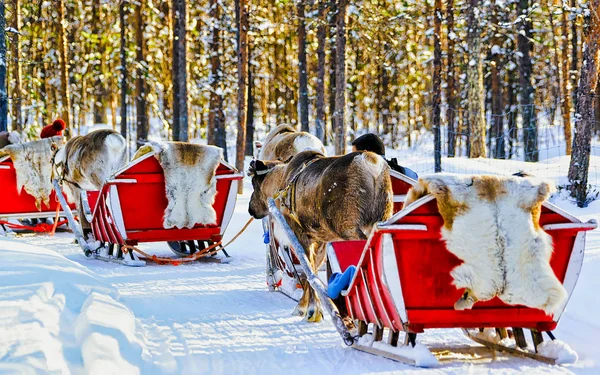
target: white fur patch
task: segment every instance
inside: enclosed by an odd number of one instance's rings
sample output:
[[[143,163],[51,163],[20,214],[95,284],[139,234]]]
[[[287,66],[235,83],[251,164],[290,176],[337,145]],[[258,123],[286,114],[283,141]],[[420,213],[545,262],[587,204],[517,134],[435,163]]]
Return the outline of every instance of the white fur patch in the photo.
[[[540,228],[535,226],[532,219],[532,213],[524,208],[531,207],[540,200],[540,195],[547,196],[550,188],[543,182],[530,178],[511,177],[501,178],[502,187],[506,194],[499,194],[491,201],[478,195],[476,180],[482,176],[462,176],[446,174],[437,174],[421,178],[419,183],[426,183],[430,191],[436,196],[436,191],[449,191],[451,198],[458,203],[468,206],[467,210],[460,210],[454,218],[451,230],[442,227],[442,238],[446,241],[447,249],[465,262],[452,270],[451,274],[458,289],[469,288],[479,300],[484,301],[497,296],[507,304],[518,304],[541,309],[549,315],[553,314],[563,303],[568,294],[550,267],[550,260],[553,250],[551,237]]]
[[[52,174],[52,166],[51,162],[53,153],[52,144],[59,144],[63,141],[61,137],[54,137],[25,143],[8,145],[2,150],[8,154],[13,162],[15,168],[17,180],[17,188],[20,194],[23,188],[29,194],[35,198],[38,210],[41,210],[41,202],[49,206],[49,198],[52,191],[52,186],[51,182]]]
[[[222,157],[222,150],[216,146],[192,145],[202,151],[202,160],[193,165],[183,164],[179,158],[177,148],[181,144],[168,142],[151,142],[152,147],[159,152],[155,154],[163,168],[165,179],[165,187],[168,204],[165,210],[163,225],[165,229],[174,228],[192,228],[198,224],[216,224],[217,216],[213,206],[217,192],[215,174]]]
[[[11,131],[8,135],[8,142],[11,144],[19,144],[23,142],[19,133],[15,131]]]
[[[387,162],[380,156],[376,154],[372,153],[367,154],[365,153],[360,153],[354,157],[353,162],[358,164],[362,170],[370,174],[375,178],[379,177],[383,173],[384,169],[388,167]],[[371,157],[376,156],[375,162],[374,163]]]
[[[318,138],[310,134],[307,134],[296,137],[294,141],[294,147],[297,153],[308,150],[312,150],[320,152],[327,157],[326,152],[322,143]]]

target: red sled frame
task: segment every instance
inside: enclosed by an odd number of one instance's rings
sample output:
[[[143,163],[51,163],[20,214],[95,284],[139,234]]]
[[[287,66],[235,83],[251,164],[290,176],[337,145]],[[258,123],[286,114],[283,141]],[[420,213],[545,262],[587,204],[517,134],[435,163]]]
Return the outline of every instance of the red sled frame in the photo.
[[[17,183],[16,172],[12,161],[9,156],[2,156],[0,159],[0,219],[21,219],[54,218],[57,210],[60,206],[54,191],[51,191],[49,205],[41,204],[41,210],[37,210],[35,198],[26,192],[24,187],[19,194],[17,187]],[[59,209],[59,216],[64,216],[65,212]],[[71,204],[69,205],[73,210],[75,205]]]
[[[234,167],[222,160],[216,171],[217,192],[213,206],[217,214],[217,223],[213,225],[197,225],[190,229],[163,228],[163,218],[165,209],[168,203],[165,191],[165,183],[163,170],[153,153],[148,153],[133,161],[116,173],[111,179],[107,180],[100,191],[87,191],[82,197],[85,216],[91,227],[91,233],[95,241],[99,241],[108,251],[105,255],[95,254],[94,256],[103,260],[115,261],[136,267],[145,264],[136,259],[131,251],[126,254],[121,250],[124,245],[133,246],[146,242],[168,242],[172,250],[180,255],[189,255],[201,250],[206,246],[220,242],[232,216],[237,198],[237,187],[243,177]],[[210,254],[213,255],[223,248],[216,247]]]
[[[446,249],[440,233],[443,220],[439,214],[435,198],[430,195],[418,200],[383,223],[377,225],[367,241],[347,241],[328,244],[328,264],[333,272],[342,272],[352,264],[358,268],[348,288],[342,292],[348,315],[357,322],[359,336],[365,335],[369,324],[373,325],[372,335],[375,341],[382,341],[384,330],[388,331],[387,344],[398,346],[399,331],[406,332],[404,345],[415,344],[416,334],[435,328],[462,328],[469,338],[492,349],[532,358],[554,364],[554,359],[541,356],[537,352],[537,346],[543,341],[542,332],[548,332],[550,338],[555,339],[551,332],[555,329],[566,304],[561,307],[559,315],[551,317],[540,310],[521,306],[509,306],[496,298],[490,301],[477,303],[472,310],[454,311],[454,303],[463,293],[452,285],[450,271],[462,262]],[[552,236],[554,249],[551,266],[570,296],[574,288],[582,266],[585,244],[585,231],[597,228],[596,221],[584,223],[549,202],[544,202],[540,222],[543,229]],[[471,331],[484,327],[495,328],[501,338],[506,338],[509,332],[506,327],[511,327],[518,349],[506,347],[482,338],[478,331]],[[354,347],[360,350],[415,365],[412,359],[356,343]],[[534,351],[528,351],[523,329],[531,329]]]

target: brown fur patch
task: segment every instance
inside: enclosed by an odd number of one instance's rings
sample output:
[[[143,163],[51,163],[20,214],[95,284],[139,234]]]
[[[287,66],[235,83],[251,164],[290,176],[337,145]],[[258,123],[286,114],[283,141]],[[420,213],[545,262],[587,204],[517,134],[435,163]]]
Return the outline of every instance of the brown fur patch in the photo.
[[[460,215],[466,212],[470,207],[464,203],[458,202],[452,198],[452,195],[447,187],[443,186],[433,193],[436,198],[438,207],[440,214],[444,220],[444,226],[447,230],[451,230],[456,216]]]
[[[539,221],[541,215],[542,205],[547,198],[550,192],[550,186],[546,183],[542,183],[538,189],[538,195],[536,200],[530,205],[522,205],[521,207],[525,212],[530,212],[532,216],[532,220],[536,230],[542,229],[541,228]]]
[[[495,201],[498,197],[507,193],[505,185],[500,179],[494,176],[483,175],[473,179],[473,185],[476,190],[479,197],[488,201],[491,202]]]

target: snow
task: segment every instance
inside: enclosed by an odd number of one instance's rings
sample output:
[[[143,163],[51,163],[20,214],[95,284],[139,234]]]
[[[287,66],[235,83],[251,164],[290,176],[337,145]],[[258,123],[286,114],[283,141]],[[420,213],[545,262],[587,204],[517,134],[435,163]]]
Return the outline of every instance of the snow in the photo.
[[[337,373],[349,374],[418,372],[448,374],[500,372],[504,374],[538,373],[557,374],[600,374],[600,347],[597,342],[600,332],[597,316],[600,309],[600,230],[588,232],[585,257],[582,272],[555,335],[573,349],[579,357],[576,363],[564,366],[551,366],[528,359],[499,355],[495,361],[483,364],[443,363],[434,369],[416,368],[345,347],[330,321],[314,324],[292,315],[296,302],[280,293],[268,292],[265,278],[265,250],[261,223],[255,220],[227,251],[236,259],[230,264],[198,263],[176,266],[148,263],[145,267],[135,268],[86,258],[69,233],[58,233],[53,237],[42,235],[20,235],[12,239],[0,236],[0,373],[93,373],[192,374]],[[471,160],[461,158],[443,159],[443,168],[464,173],[510,173],[523,169],[561,182],[567,170],[564,157],[546,157],[543,163],[534,164],[515,161]],[[456,329],[428,330],[417,338],[420,348],[443,345],[476,345]],[[248,220],[247,210],[251,189],[250,181],[246,178],[244,194],[240,196],[224,240],[232,238]],[[583,209],[576,208],[564,195],[557,193],[551,201],[584,221],[600,215],[600,200]],[[431,170],[431,159],[426,152],[419,152],[398,161],[420,172]],[[172,255],[164,242],[140,245],[141,250],[164,256]],[[561,345],[552,343],[545,350],[566,360],[570,354]],[[596,169],[600,158],[596,156],[591,159]]]
[[[551,340],[553,341],[544,342],[538,346],[538,352],[542,355],[547,357],[556,359],[558,364],[563,364],[574,363],[578,360],[578,356],[576,352],[571,349],[566,343],[560,340]]]

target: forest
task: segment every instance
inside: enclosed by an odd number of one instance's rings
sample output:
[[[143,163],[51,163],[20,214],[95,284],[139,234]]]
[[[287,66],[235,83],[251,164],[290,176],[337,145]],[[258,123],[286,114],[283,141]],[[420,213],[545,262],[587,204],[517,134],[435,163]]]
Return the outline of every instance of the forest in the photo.
[[[185,141],[199,138],[224,148],[226,159],[237,161],[238,168],[243,168],[243,155],[252,155],[254,142],[276,125],[287,124],[312,133],[334,147],[336,155],[347,152],[350,140],[365,132],[379,133],[391,149],[410,147],[422,136],[433,133],[437,171],[442,170],[439,161],[442,156],[488,157],[538,162],[540,148],[549,147],[549,139],[567,155],[572,155],[569,179],[580,199],[585,199],[590,148],[600,130],[600,107],[597,62],[600,33],[599,0],[469,0],[461,3],[453,0],[403,1],[379,0],[198,0],[0,0],[0,55],[5,57],[0,65],[0,130],[8,128],[35,138],[42,127],[59,117],[65,120],[71,135],[78,134],[96,124],[107,124],[120,131],[134,148],[152,137]]]

